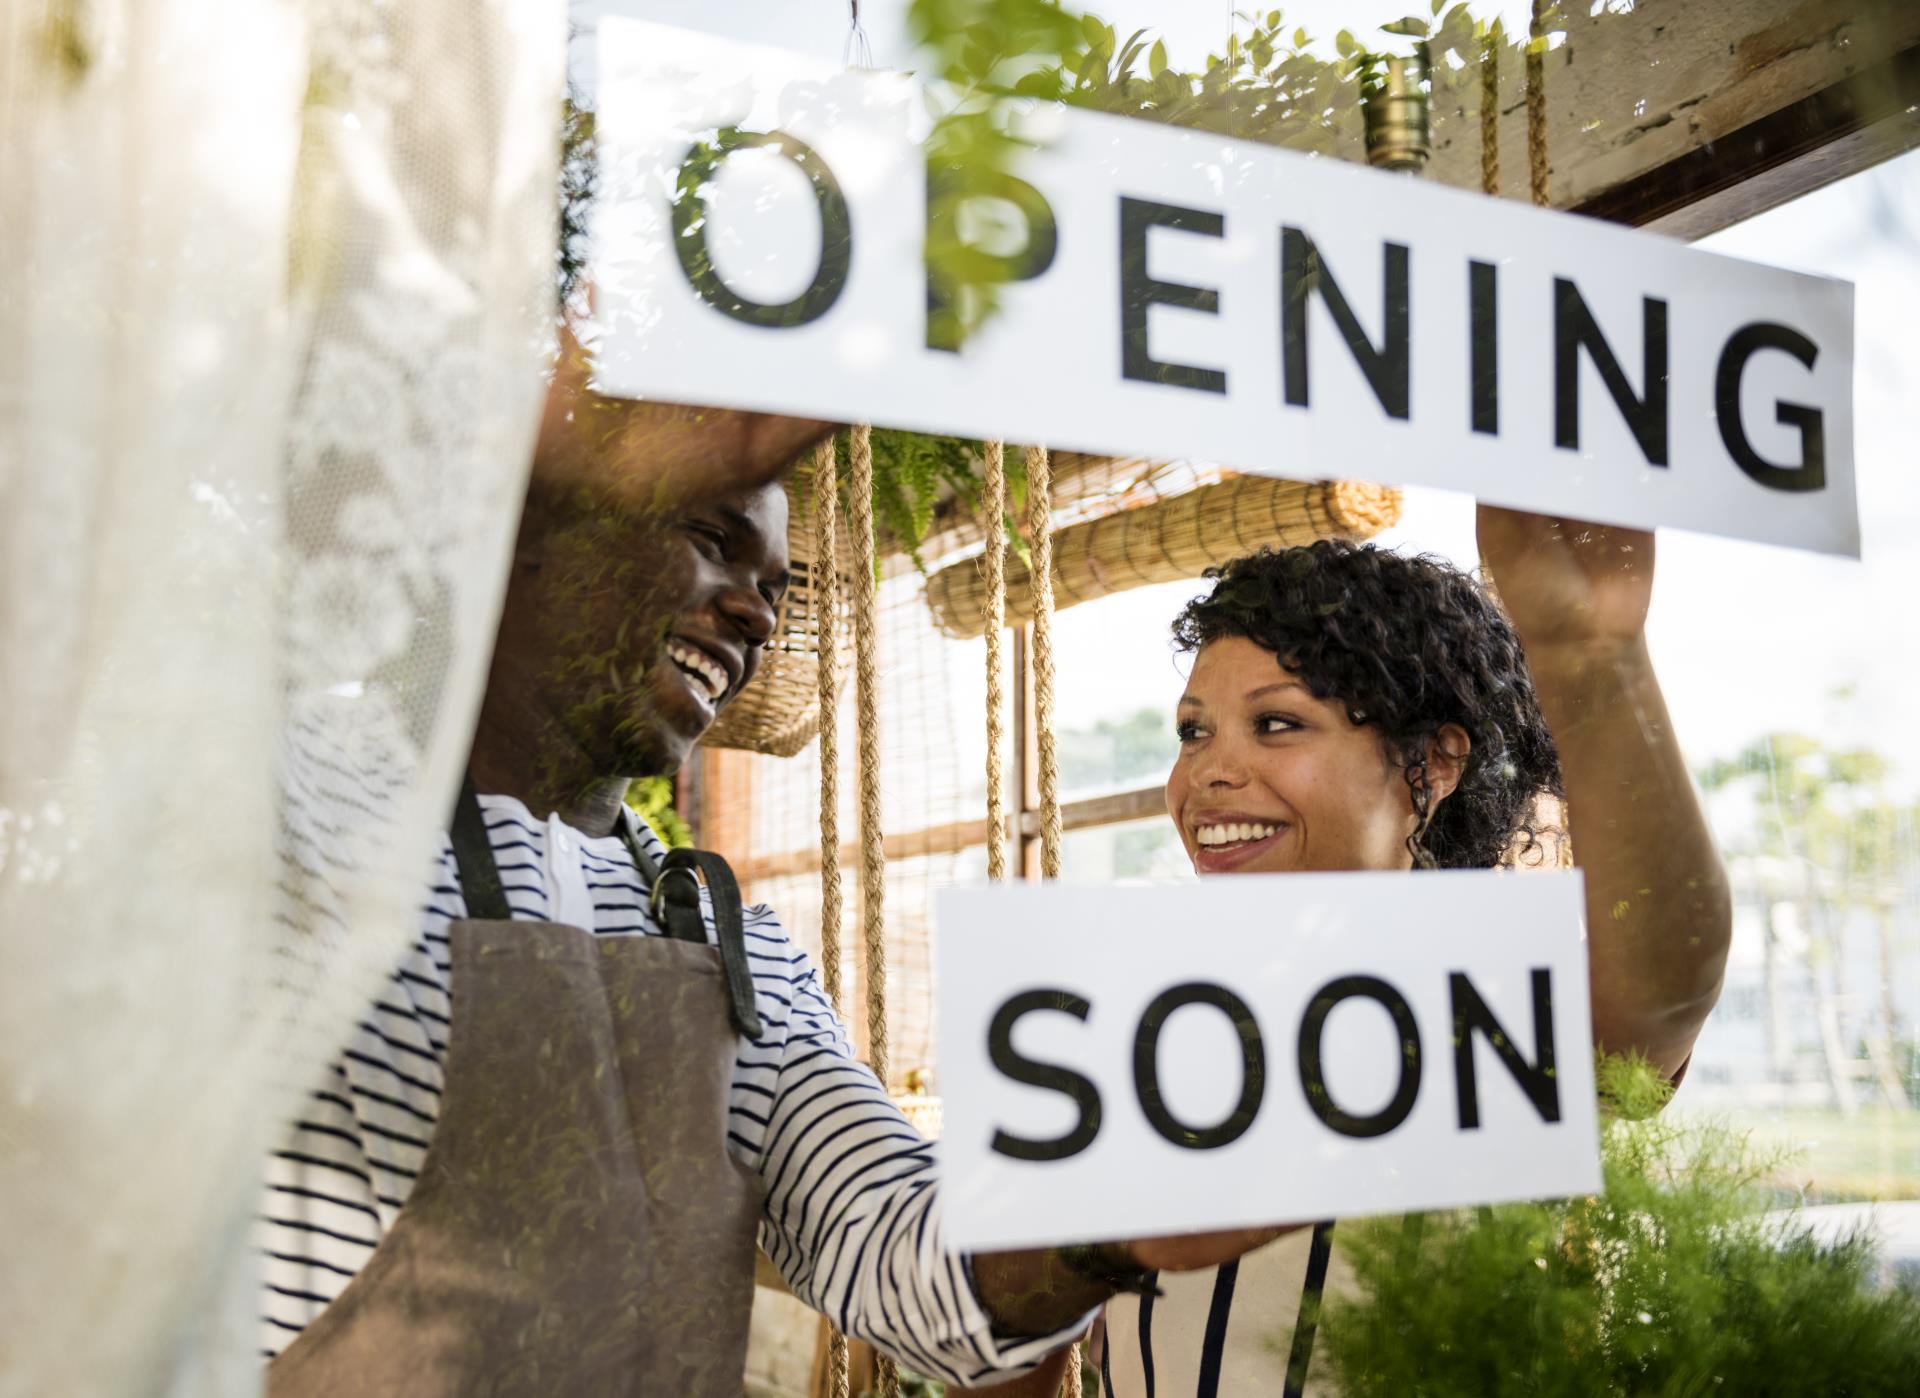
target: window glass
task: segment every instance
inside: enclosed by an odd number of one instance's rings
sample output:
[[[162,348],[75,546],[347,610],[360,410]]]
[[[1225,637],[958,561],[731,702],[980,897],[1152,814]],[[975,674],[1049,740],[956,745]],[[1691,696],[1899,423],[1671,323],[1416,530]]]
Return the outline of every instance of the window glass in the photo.
[[[1185,880],[1195,877],[1172,822],[1165,815],[1118,824],[1094,827],[1066,833],[1062,842],[1062,874],[1064,879],[1086,883],[1136,879]]]
[[[1141,588],[1060,611],[1055,622],[1057,721],[1062,801],[1161,784],[1177,751],[1173,712],[1185,678],[1186,660],[1172,649],[1169,625],[1183,603],[1205,590],[1199,582],[1178,582]]]

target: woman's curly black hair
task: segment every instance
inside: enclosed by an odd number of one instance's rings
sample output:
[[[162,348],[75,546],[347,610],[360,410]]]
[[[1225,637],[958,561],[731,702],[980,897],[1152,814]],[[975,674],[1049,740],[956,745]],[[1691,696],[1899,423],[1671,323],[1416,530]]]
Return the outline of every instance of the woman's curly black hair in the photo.
[[[1539,794],[1563,795],[1559,762],[1518,637],[1492,597],[1473,577],[1434,556],[1410,556],[1342,541],[1320,540],[1304,547],[1262,550],[1207,572],[1216,583],[1210,595],[1190,602],[1172,625],[1177,646],[1191,652],[1221,637],[1245,637],[1267,649],[1318,698],[1344,703],[1351,721],[1377,729],[1391,759],[1403,767],[1422,823],[1408,842],[1416,867],[1490,868],[1534,847],[1541,832],[1533,812]],[[1450,722],[1467,732],[1472,744],[1463,775],[1451,795],[1429,811],[1424,769],[1428,740]]]

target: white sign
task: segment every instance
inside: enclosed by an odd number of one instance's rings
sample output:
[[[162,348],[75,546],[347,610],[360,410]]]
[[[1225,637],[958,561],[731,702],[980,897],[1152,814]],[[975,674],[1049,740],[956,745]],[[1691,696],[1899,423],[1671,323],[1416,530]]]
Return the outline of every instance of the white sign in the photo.
[[[1581,879],[1577,873],[1256,874],[1149,887],[1008,886],[947,889],[937,894],[937,1004],[944,1121],[940,1151],[943,1218],[954,1248],[968,1251],[1106,1240],[1598,1192],[1600,1187]]]
[[[1859,548],[1852,464],[1852,286],[1698,251],[1661,237],[1216,135],[1042,104],[1028,124],[1041,146],[1025,160],[996,209],[1005,246],[977,237],[1013,277],[989,326],[956,350],[929,309],[922,101],[905,77],[825,69],[788,53],[612,17],[601,23],[597,127],[602,202],[593,273],[601,325],[596,382],[609,393],[824,417],[1105,452],[1200,459],[1307,480],[1340,477],[1447,486],[1495,503],[1638,527],[1669,525],[1853,556]]]

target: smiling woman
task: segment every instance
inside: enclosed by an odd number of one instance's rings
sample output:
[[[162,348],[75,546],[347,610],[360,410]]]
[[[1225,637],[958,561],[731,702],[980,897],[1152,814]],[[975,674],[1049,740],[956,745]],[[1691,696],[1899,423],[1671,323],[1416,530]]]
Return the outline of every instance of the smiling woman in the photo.
[[[1724,876],[1682,766],[1642,637],[1652,575],[1652,536],[1481,507],[1480,549],[1508,602],[1445,560],[1332,541],[1247,556],[1216,570],[1211,594],[1188,603],[1173,626],[1177,643],[1196,656],[1177,709],[1180,749],[1165,787],[1168,810],[1198,874],[1497,867],[1528,851],[1542,835],[1535,813],[1543,795],[1564,798],[1585,878],[1594,1035],[1603,1048],[1639,1052],[1677,1078],[1717,992],[1729,934]],[[1340,1266],[1331,1221],[1218,1269],[1162,1277],[1160,1296],[1122,1296],[1109,1305],[1103,1374],[1110,1395],[1171,1391],[1300,1393],[1308,1376],[1319,1298]],[[1651,788],[1674,794],[1651,811],[1634,796]]]
[[[1168,804],[1199,871],[1494,866],[1517,835],[1531,840],[1530,814],[1540,793],[1561,794],[1559,764],[1514,629],[1474,580],[1440,561],[1323,540],[1305,549],[1254,554],[1222,569],[1213,594],[1189,604],[1174,627],[1181,647],[1198,653],[1179,711],[1180,754],[1168,783]],[[1279,830],[1251,841],[1236,828],[1249,823]]]

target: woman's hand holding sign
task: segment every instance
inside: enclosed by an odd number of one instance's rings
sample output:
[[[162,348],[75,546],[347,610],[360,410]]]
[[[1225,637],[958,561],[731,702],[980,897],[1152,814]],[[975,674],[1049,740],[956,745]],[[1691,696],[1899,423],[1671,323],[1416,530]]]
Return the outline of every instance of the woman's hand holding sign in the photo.
[[[1641,643],[1651,599],[1656,544],[1652,532],[1581,522],[1482,504],[1478,508],[1478,535],[1483,562],[1496,578],[1504,605],[1536,670],[1557,651],[1615,652]]]
[[[1640,1051],[1669,1075],[1678,1073],[1717,994],[1730,933],[1730,902],[1723,868],[1700,810],[1648,652],[1644,632],[1652,591],[1655,551],[1652,533],[1480,505],[1477,528],[1482,554],[1524,647],[1539,699],[1559,752],[1575,863],[1585,872],[1594,1035],[1609,1052]]]
[[[976,1291],[999,1331],[1013,1335],[1051,1334],[1111,1298],[1122,1286],[1098,1278],[1096,1272],[1192,1272],[1224,1264],[1306,1225],[1295,1223],[1267,1227],[1224,1230],[1111,1243],[1097,1249],[1101,1264],[1091,1269],[1070,1256],[1076,1249],[1040,1249],[975,1254],[971,1259]]]
[[[1141,1266],[1150,1270],[1175,1272],[1197,1270],[1231,1261],[1280,1237],[1310,1225],[1301,1222],[1269,1227],[1226,1230],[1146,1239],[1119,1245]]]

